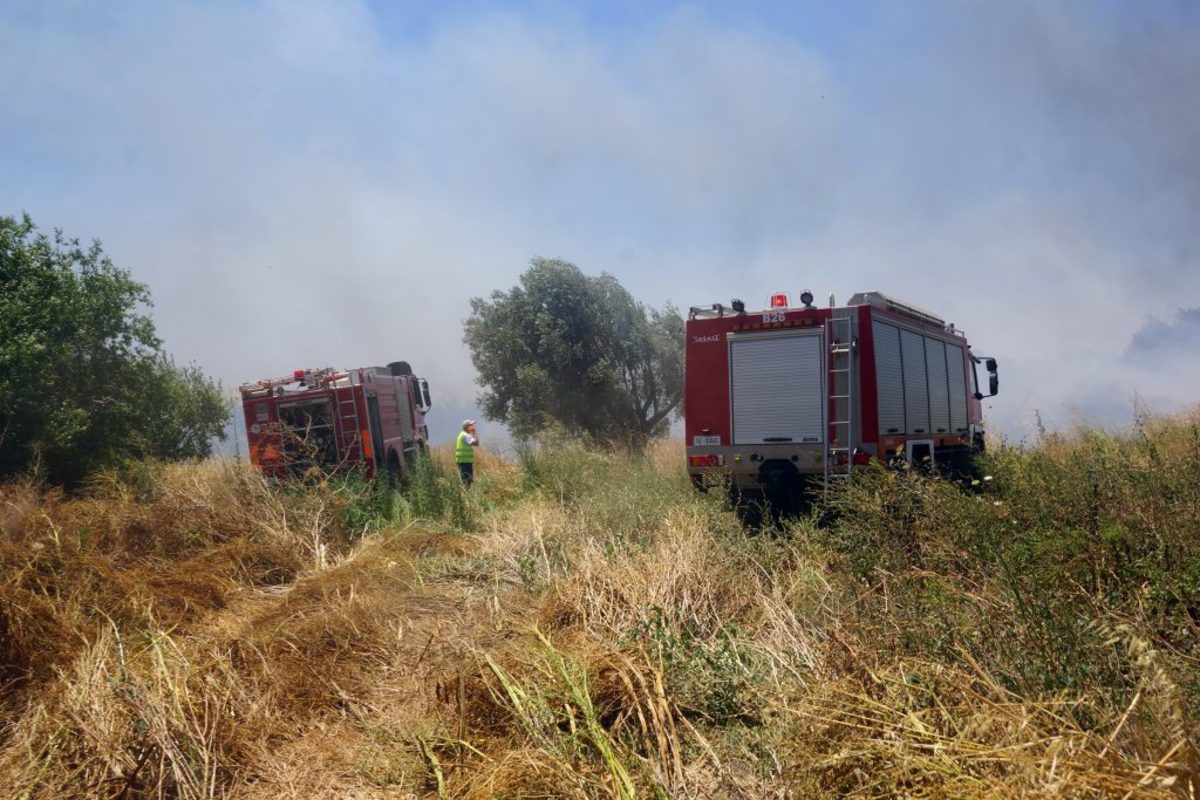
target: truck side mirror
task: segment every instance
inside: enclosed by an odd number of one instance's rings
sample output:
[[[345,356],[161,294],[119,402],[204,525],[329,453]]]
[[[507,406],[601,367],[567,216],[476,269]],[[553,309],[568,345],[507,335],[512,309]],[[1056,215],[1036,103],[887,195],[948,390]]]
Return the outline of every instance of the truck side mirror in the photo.
[[[980,359],[971,355],[972,367],[974,371],[974,364],[983,363],[989,374],[989,394],[985,395],[981,392],[976,390],[973,395],[974,399],[979,400],[994,396],[998,394],[998,366],[995,358]],[[978,384],[977,374],[974,381],[977,386]]]
[[[419,382],[420,393],[423,406],[423,410],[428,411],[432,406],[430,392],[428,382],[424,379],[420,379]]]

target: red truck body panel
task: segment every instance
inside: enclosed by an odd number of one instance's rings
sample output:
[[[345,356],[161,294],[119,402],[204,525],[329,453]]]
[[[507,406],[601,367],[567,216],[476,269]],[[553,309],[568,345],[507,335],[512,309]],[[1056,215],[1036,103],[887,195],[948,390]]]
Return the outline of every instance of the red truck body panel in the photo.
[[[277,479],[315,469],[325,472],[361,469],[370,478],[386,469],[400,475],[425,448],[429,437],[424,415],[429,409],[427,382],[410,373],[399,374],[390,367],[366,367],[340,372],[331,369],[298,371],[293,376],[249,383],[241,387],[250,460],[266,474]]]
[[[862,464],[872,459],[914,458],[914,444],[928,459],[957,457],[979,446],[982,405],[976,397],[972,357],[964,334],[928,313],[873,292],[855,295],[851,305],[838,307],[780,307],[751,312],[738,305],[693,308],[686,326],[684,410],[689,470],[696,479],[720,474],[744,491],[757,488],[767,464],[780,464],[797,475],[830,475],[830,465]],[[882,332],[890,347],[881,351],[876,332]],[[881,415],[892,421],[888,430],[881,429]]]

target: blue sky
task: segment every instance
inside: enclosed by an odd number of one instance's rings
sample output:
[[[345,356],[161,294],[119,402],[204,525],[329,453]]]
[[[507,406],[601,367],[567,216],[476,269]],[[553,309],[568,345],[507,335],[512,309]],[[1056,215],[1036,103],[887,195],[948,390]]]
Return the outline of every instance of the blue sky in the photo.
[[[589,272],[609,271],[648,304],[688,305],[811,288],[818,296],[881,289],[936,311],[965,329],[979,351],[1001,358],[1004,392],[987,411],[996,428],[1020,438],[1038,412],[1052,424],[1128,421],[1137,401],[1164,411],[1193,403],[1200,385],[1188,342],[1200,341],[1200,7],[1192,2],[1056,2],[1052,0],[726,4],[277,2],[9,3],[0,4],[0,73],[7,77],[0,117],[0,214],[28,211],[39,225],[102,241],[109,254],[152,288],[159,331],[180,360],[197,362],[228,385],[305,366],[409,361],[435,385],[444,436],[471,408],[476,389],[459,330],[471,297],[510,287],[533,255],[565,258]]]

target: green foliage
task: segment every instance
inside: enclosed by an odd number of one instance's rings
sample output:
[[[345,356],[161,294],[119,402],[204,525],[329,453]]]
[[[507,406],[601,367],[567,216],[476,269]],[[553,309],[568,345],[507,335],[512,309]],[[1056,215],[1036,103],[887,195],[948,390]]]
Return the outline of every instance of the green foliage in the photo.
[[[464,488],[457,472],[442,467],[423,454],[414,465],[400,500],[402,516],[406,518],[445,522],[457,530],[469,529],[474,517]]]
[[[518,438],[529,438],[557,424],[600,441],[642,445],[650,438],[665,434],[682,397],[684,325],[681,316],[670,306],[658,312],[639,304],[611,275],[587,276],[567,262],[537,258],[509,292],[494,292],[490,299],[473,298],[471,316],[465,323],[464,341],[471,350],[483,394],[480,400],[487,417],[505,422]]]
[[[599,450],[555,427],[537,441],[518,442],[517,454],[521,470],[523,489],[546,492],[565,504],[592,493],[595,489],[610,482],[614,465],[614,461]]]
[[[342,520],[345,528],[362,535],[387,527],[396,521],[398,514],[396,491],[383,480],[369,480],[358,470],[346,474],[335,476],[329,480],[329,487],[333,494],[342,500]]]
[[[1118,706],[1137,692],[1131,658],[1147,651],[1166,665],[1164,675],[1176,674],[1193,704],[1200,707],[1200,683],[1192,671],[1178,666],[1200,658],[1195,632],[1200,620],[1200,436],[1194,421],[1145,422],[1128,436],[1089,430],[1070,436],[1049,436],[1035,448],[999,448],[980,461],[986,476],[975,493],[964,493],[950,483],[911,473],[864,473],[837,501],[836,523],[818,536],[836,552],[841,568],[873,589],[862,597],[861,619],[887,618],[893,641],[904,654],[957,660],[965,653],[1003,679],[1009,688],[1029,697],[1057,691],[1091,692]],[[1077,720],[1086,726],[1090,712],[1081,706]]]
[[[427,456],[421,456],[414,464],[403,486],[397,487],[384,480],[370,480],[359,470],[327,477],[321,476],[314,485],[291,481],[281,484],[283,492],[303,496],[308,494],[325,495],[336,499],[343,528],[359,537],[407,522],[438,523],[454,530],[470,530],[477,521],[480,504],[487,504],[487,500],[473,500],[455,471],[444,468]]]
[[[687,626],[677,627],[661,608],[655,607],[649,620],[633,629],[629,639],[646,647],[663,669],[669,690],[683,708],[719,724],[755,721],[762,709],[755,707],[754,687],[763,682],[762,669],[759,658],[738,641],[741,633],[736,625],[730,624],[722,627],[715,639],[705,639]]]
[[[86,248],[56,231],[52,238],[40,233],[27,216],[21,219],[0,216],[0,476],[35,468],[52,482],[73,485],[92,472],[118,464],[128,458],[180,459],[208,456],[213,438],[223,438],[228,409],[218,386],[194,367],[178,367],[162,350],[151,320],[141,310],[150,304],[148,289],[106,258],[97,242]]]
[[[663,510],[678,507],[692,508],[710,503],[712,531],[719,531],[723,525],[717,496],[702,497],[695,493],[680,459],[672,459],[679,469],[663,470],[648,453],[607,452],[577,439],[558,435],[522,445],[518,450],[523,487],[526,491],[542,493],[572,511],[611,548],[646,545],[655,531],[663,525]]]
[[[161,355],[143,366],[138,376],[142,381],[142,406],[138,409],[137,428],[129,440],[138,455],[170,460],[206,457],[211,454],[213,439],[224,440],[226,434],[224,426],[230,412],[229,402],[222,395],[220,384],[207,376],[195,365],[177,366],[170,357]]]

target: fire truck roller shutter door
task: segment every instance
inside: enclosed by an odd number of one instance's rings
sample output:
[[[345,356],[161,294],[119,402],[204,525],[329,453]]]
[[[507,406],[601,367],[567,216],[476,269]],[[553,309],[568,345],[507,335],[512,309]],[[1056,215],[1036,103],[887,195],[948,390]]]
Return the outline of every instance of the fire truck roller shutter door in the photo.
[[[931,434],[950,434],[950,410],[949,389],[947,381],[946,348],[941,340],[925,337],[925,353],[928,375]]]
[[[730,337],[730,375],[734,444],[793,443],[821,443],[824,439],[824,423],[821,337],[819,332],[795,334]]]
[[[925,355],[924,338],[920,333],[902,329],[900,333],[904,377],[906,433],[910,435],[921,435],[928,434],[930,429],[928,378]]]
[[[374,394],[367,394],[368,414],[370,428],[366,431],[367,437],[363,440],[367,446],[364,450],[364,456],[379,465],[385,457],[381,415],[378,396]]]
[[[884,435],[895,435],[904,434],[905,428],[904,377],[901,358],[900,329],[877,321],[873,325],[873,333],[878,407],[879,413],[879,430]]]
[[[415,436],[414,425],[413,412],[407,392],[402,393],[396,392],[396,401],[402,434],[405,441],[411,440]]]
[[[956,434],[965,434],[968,430],[967,396],[965,362],[965,358],[962,346],[946,344],[947,367],[950,407],[950,421],[952,432]]]

